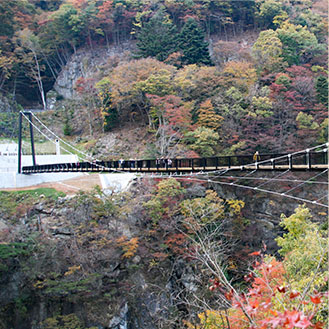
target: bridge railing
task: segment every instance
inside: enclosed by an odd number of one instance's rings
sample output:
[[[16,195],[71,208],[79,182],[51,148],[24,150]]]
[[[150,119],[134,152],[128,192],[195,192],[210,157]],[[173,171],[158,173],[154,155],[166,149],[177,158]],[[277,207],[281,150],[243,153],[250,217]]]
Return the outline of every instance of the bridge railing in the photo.
[[[146,159],[142,160],[128,160],[120,161],[116,160],[87,162],[48,164],[32,166],[23,166],[23,173],[50,172],[61,172],[106,171],[106,172],[119,170],[122,171],[154,171],[155,169],[159,171],[167,170],[169,168],[184,169],[185,171],[215,170],[222,168],[243,167],[249,165],[253,166],[255,159],[253,155],[234,155],[230,156],[225,156],[201,158],[181,158],[173,159],[170,165],[167,160]],[[312,165],[323,165],[328,164],[328,150],[318,152],[311,152],[307,151],[295,154],[260,154],[257,159],[257,163],[254,169],[259,169],[269,167],[273,169],[283,166],[289,169],[298,169],[298,167],[303,167],[307,169],[312,169]]]

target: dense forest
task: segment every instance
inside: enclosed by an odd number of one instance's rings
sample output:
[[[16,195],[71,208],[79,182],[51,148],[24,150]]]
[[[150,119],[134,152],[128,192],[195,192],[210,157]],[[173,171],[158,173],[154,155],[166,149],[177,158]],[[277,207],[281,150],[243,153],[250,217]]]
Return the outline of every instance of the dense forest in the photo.
[[[215,154],[250,153],[257,149],[262,152],[280,152],[309,147],[325,142],[327,134],[328,81],[327,76],[327,10],[325,1],[276,1],[270,0],[248,1],[161,1],[77,0],[39,1],[16,0],[1,1],[0,86],[4,95],[24,106],[37,101],[46,109],[46,95],[73,54],[82,48],[97,53],[101,47],[109,48],[128,41],[136,47],[126,56],[110,60],[100,67],[95,67],[94,74],[82,74],[75,82],[75,94],[85,111],[63,115],[65,135],[75,134],[70,121],[70,117],[86,117],[82,124],[89,122],[88,135],[110,131],[126,122],[134,122],[138,125],[147,124],[152,141],[147,152],[153,156],[210,156]],[[76,133],[82,131],[77,126]]]

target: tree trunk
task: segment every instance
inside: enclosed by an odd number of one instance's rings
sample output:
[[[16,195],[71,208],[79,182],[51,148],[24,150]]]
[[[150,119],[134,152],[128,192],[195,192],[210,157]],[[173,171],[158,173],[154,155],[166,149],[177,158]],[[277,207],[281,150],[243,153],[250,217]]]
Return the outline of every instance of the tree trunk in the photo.
[[[40,93],[44,110],[46,110],[46,100],[41,75],[39,63],[36,52],[32,50],[33,55],[35,60],[36,68],[36,73],[35,77]]]

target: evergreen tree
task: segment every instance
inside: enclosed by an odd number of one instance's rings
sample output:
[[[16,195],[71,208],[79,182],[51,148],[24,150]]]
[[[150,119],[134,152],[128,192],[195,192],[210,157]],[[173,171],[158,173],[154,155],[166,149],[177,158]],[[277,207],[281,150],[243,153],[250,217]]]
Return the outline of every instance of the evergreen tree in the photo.
[[[328,81],[326,77],[321,75],[317,79],[316,84],[317,100],[326,106],[328,106]]]
[[[209,55],[208,44],[204,40],[204,33],[197,23],[194,19],[190,18],[184,25],[180,33],[179,38],[179,49],[183,52],[182,61],[183,64],[200,64],[211,65],[211,60]]]
[[[137,43],[138,51],[135,57],[154,57],[159,60],[163,61],[168,58],[170,54],[176,51],[177,45],[177,36],[178,34],[176,28],[172,23],[165,11],[161,10],[156,14],[152,17],[149,22],[145,23],[138,34],[137,37],[138,42]]]

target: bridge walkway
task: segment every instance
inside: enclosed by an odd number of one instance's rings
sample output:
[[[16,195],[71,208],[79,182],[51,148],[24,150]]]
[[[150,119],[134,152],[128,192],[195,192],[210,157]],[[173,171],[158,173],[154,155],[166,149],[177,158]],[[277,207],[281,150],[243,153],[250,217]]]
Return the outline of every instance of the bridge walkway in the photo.
[[[311,170],[316,171],[328,169],[328,150],[318,152],[311,152],[307,151],[296,154],[260,154],[258,162],[254,162],[254,155],[242,155],[200,158],[172,159],[172,163],[169,165],[167,160],[161,164],[159,160],[154,159],[142,160],[129,160],[117,161],[119,160],[68,163],[48,164],[22,167],[22,173],[26,174],[54,172],[109,172],[172,173],[206,172],[213,171],[231,170],[235,171],[246,170],[282,171],[286,170],[307,171]]]

